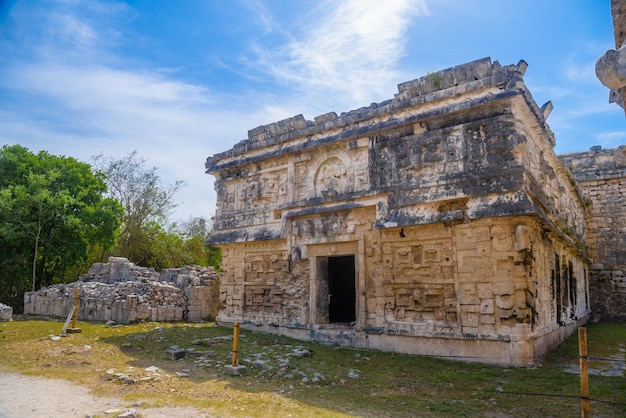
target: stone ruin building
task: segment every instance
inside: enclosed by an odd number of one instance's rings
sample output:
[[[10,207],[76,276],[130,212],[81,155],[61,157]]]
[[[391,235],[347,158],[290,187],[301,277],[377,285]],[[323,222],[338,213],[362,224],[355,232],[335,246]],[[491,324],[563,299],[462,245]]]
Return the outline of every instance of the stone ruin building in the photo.
[[[568,166],[582,194],[586,209],[585,213],[586,223],[586,246],[592,262],[590,266],[590,292],[592,316],[596,319],[626,319],[626,144],[615,149],[603,149],[599,146],[593,147],[587,152],[560,155],[561,160]]]
[[[206,159],[206,171],[216,177],[217,206],[210,243],[222,249],[219,322],[309,340],[406,353],[459,357],[465,360],[507,365],[526,365],[568,337],[589,318],[592,310],[608,315],[623,315],[626,291],[620,269],[626,264],[624,186],[626,148],[567,155],[562,160],[554,153],[555,139],[546,121],[552,107],[550,102],[538,107],[524,83],[525,61],[505,66],[485,58],[400,84],[393,99],[338,115],[332,112],[307,120],[301,115],[250,130],[247,138],[231,149]],[[590,295],[590,287],[599,289],[597,296]]]
[[[139,267],[122,257],[109,257],[108,263],[95,263],[86,274],[74,283],[55,285],[35,291],[25,293],[24,313],[65,318],[72,310],[74,299],[74,289],[79,288],[79,305],[77,318],[81,320],[110,321],[123,324],[139,321],[201,321],[217,316],[219,289],[217,275],[212,267],[188,266],[181,268],[164,269],[160,274],[151,268]]]

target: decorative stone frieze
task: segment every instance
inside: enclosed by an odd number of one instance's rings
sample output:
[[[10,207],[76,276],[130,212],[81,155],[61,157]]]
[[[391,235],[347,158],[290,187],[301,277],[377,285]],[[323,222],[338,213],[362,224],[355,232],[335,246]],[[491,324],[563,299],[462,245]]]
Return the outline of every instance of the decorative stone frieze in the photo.
[[[523,83],[526,62],[505,66],[485,58],[400,84],[393,99],[338,115],[332,111],[308,121],[301,115],[250,130],[247,138],[229,150],[206,159],[206,170],[216,178],[217,207],[211,243],[222,247],[221,309],[217,320],[225,323],[240,322],[244,327],[355,346],[411,353],[450,355],[496,364],[528,364],[573,332],[589,316],[589,261],[585,246],[585,204],[568,169],[553,152],[554,138],[545,120],[551,107],[549,103],[539,108]]]

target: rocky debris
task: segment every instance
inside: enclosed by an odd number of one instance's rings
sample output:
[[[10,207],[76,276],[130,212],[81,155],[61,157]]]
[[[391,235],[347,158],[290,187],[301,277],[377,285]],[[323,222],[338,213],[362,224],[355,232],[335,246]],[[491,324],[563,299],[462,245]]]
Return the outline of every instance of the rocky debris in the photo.
[[[11,321],[12,319],[13,312],[13,308],[7,305],[0,303],[0,321]]]
[[[314,377],[310,380],[315,383],[320,381],[324,381],[326,380],[325,376],[320,373],[316,372],[314,372]]]
[[[297,348],[292,351],[292,352],[287,354],[288,356],[297,357],[309,357],[313,354],[308,350],[303,348]]]
[[[185,357],[187,353],[187,351],[177,346],[171,346],[167,351],[167,358],[171,360],[177,360],[181,359]]]
[[[162,373],[161,369],[155,366],[151,366],[144,369],[147,374],[144,374],[133,367],[130,367],[123,372],[118,372],[114,369],[108,369],[102,379],[106,381],[111,381],[126,385],[138,384],[151,381],[157,381],[169,375],[166,373]]]
[[[110,369],[105,372],[104,380],[115,380],[122,384],[127,385],[134,384],[138,381],[134,379],[128,374],[134,370],[130,370],[126,373],[117,372],[113,369]]]
[[[54,285],[34,292],[26,292],[24,310],[26,314],[46,315],[65,318],[73,305],[74,288],[80,289],[78,319],[87,320],[105,321],[113,326],[118,323],[123,324],[139,321],[179,321],[186,320],[197,321],[216,316],[218,311],[219,283],[217,275],[212,267],[191,266],[175,269],[167,269],[158,274],[154,269],[137,266],[123,258],[110,257],[108,263],[95,263],[86,274],[75,283]]]
[[[258,359],[252,362],[252,366],[259,369],[266,371],[268,371],[272,370],[272,366],[268,365],[266,361]]]
[[[194,345],[213,346],[218,344],[224,341],[232,340],[233,336],[219,336],[221,337],[216,337],[201,339],[197,339],[192,341],[193,346]],[[243,336],[239,337],[243,339]]]
[[[246,366],[240,365],[235,366],[231,365],[228,365],[224,366],[223,370],[226,375],[235,376],[240,376],[246,374],[247,370]]]
[[[322,384],[338,384],[338,382],[327,381],[327,376],[320,370],[309,369],[304,359],[311,357],[315,352],[300,345],[296,346],[276,344],[277,345],[259,347],[260,351],[249,353],[240,357],[240,365],[232,366],[231,362],[230,341],[232,336],[224,336],[193,340],[194,345],[203,345],[210,344],[216,351],[195,351],[193,360],[194,368],[213,369],[217,372],[213,375],[216,379],[220,372],[232,376],[240,376],[247,373],[255,378],[287,380],[298,381],[301,385]],[[349,377],[357,378],[358,371],[350,369]],[[362,358],[357,354],[355,361],[357,364]]]
[[[300,345],[280,344],[258,344],[254,340],[245,352],[240,353],[238,366],[232,366],[232,335],[193,340],[198,344],[194,350],[183,345],[171,345],[166,349],[179,353],[184,357],[170,359],[175,361],[166,363],[162,368],[153,365],[146,367],[128,367],[122,370],[110,369],[103,374],[102,380],[114,385],[141,385],[156,381],[163,381],[194,377],[208,377],[216,380],[223,374],[245,379],[248,386],[252,386],[262,380],[266,380],[310,387],[318,385],[340,385],[349,380],[355,380],[361,378],[361,372],[358,368],[360,364],[371,359],[359,352],[354,353],[353,359],[347,361],[340,370],[329,367],[310,358],[316,355],[312,348]],[[70,346],[70,352],[83,352],[91,350],[90,345]],[[211,342],[211,350],[203,351],[199,346],[207,341]],[[161,328],[154,328],[154,332],[159,333]],[[134,340],[136,336],[130,335],[126,337]],[[247,340],[251,336],[240,335]],[[296,353],[303,354],[310,353],[306,355],[292,355]]]

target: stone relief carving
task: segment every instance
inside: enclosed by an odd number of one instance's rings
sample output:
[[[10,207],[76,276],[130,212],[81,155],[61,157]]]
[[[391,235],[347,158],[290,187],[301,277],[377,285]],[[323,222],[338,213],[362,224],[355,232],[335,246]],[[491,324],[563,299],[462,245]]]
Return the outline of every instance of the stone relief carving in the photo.
[[[454,289],[454,285],[414,285],[410,287],[405,285],[395,285],[386,287],[385,292],[385,320],[390,321],[421,323],[432,321],[441,321],[448,324],[455,324],[457,320],[456,301]]]
[[[327,216],[308,219],[294,220],[292,223],[292,234],[296,237],[308,237],[331,236],[347,233],[353,233],[356,226],[361,223],[355,220],[348,221],[344,215],[333,214]]]
[[[342,161],[338,157],[333,157],[328,159],[319,166],[315,178],[315,187],[317,196],[322,197],[333,197],[346,191],[348,182],[346,169]]]
[[[224,200],[218,201],[218,206],[222,213],[235,211],[245,209],[251,207],[282,203],[286,201],[288,180],[287,171],[284,169],[252,176],[244,180],[233,180],[223,187]]]

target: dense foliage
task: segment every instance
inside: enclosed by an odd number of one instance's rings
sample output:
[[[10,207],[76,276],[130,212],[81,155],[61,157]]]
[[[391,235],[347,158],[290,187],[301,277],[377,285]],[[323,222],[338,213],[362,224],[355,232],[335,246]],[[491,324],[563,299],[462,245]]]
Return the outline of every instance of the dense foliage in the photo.
[[[119,160],[96,157],[96,171],[90,165],[68,157],[52,155],[44,151],[35,154],[20,145],[4,146],[0,149],[0,302],[11,305],[18,311],[22,309],[24,292],[57,283],[74,281],[88,270],[93,263],[106,261],[109,255],[125,257],[135,264],[159,270],[189,264],[219,267],[220,253],[217,248],[205,246],[205,242],[210,233],[209,223],[202,217],[192,218],[188,221],[167,226],[167,216],[176,205],[173,196],[182,186],[182,181],[168,187],[162,186],[155,168],[145,169],[143,160],[134,152]]]
[[[185,232],[178,230],[176,225],[172,225],[168,231],[157,222],[149,222],[141,227],[141,239],[136,242],[133,247],[132,256],[117,251],[116,255],[121,255],[142,266],[155,268],[157,271],[165,268],[176,267],[181,267],[185,265],[195,265],[219,267],[220,255],[218,248],[206,246],[204,236],[188,236]]]
[[[64,280],[72,269],[82,265],[88,257],[88,253],[96,248],[106,251],[113,247],[119,226],[119,220],[122,213],[121,207],[115,199],[105,197],[106,185],[102,174],[94,172],[89,165],[69,157],[55,156],[44,151],[34,154],[20,145],[4,146],[0,149],[0,300],[19,308],[23,304],[23,292]]]

